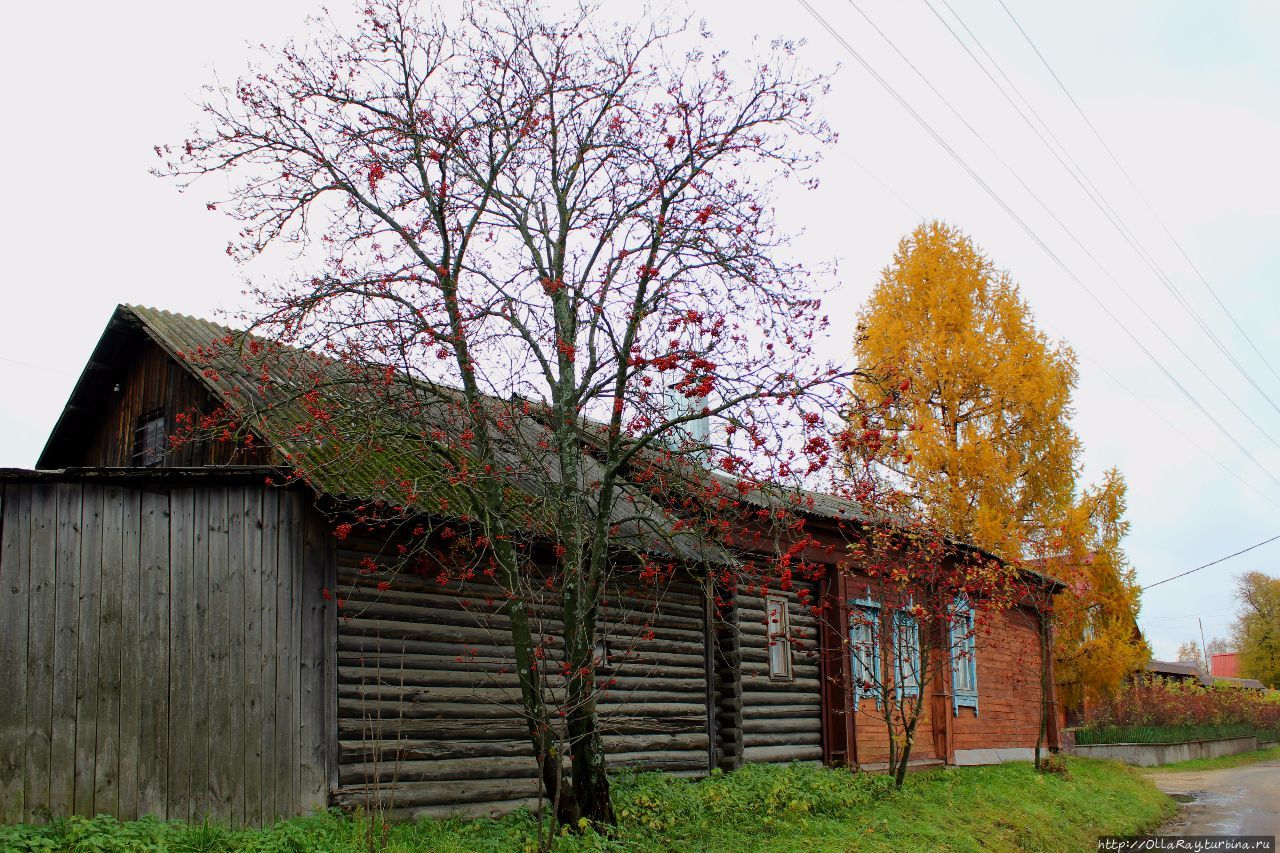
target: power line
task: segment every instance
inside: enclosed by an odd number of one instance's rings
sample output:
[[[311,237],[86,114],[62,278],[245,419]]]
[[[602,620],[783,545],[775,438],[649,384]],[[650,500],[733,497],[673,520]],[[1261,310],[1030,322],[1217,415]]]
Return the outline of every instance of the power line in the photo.
[[[1024,28],[1003,0],[997,0],[1008,16],[1100,144],[1167,237],[1197,276],[1222,311],[1230,320],[1237,331],[1276,379],[1280,381],[1280,374],[1255,343],[1219,296],[1216,291],[1168,227],[1109,145]]]
[[[836,145],[836,150],[848,159],[903,206],[920,220],[923,221],[927,218],[897,192],[893,187],[873,172],[865,165],[846,150]]]
[[[1201,364],[1186,351],[1176,338],[1167,331],[1110,271],[1057,214],[1035,191],[985,137],[953,104],[854,0],[847,1],[880,37],[1005,169],[1092,262],[1115,287],[1188,363],[1251,425],[1274,446],[1280,449],[1280,441],[1255,420],[1207,371]],[[987,77],[995,82],[988,72]],[[977,61],[970,51],[970,57]]]
[[[797,0],[809,13],[913,118],[1006,213],[1076,285],[1080,287],[1186,398],[1198,410],[1245,456],[1276,485],[1280,487],[1280,478],[1265,468],[1247,448],[1208,411],[1150,350],[1134,334],[1091,288],[1085,284],[1045,242],[923,117],[807,0]]]
[[[948,0],[940,0],[1009,87],[1052,140],[1053,145],[1041,132],[934,6],[931,0],[923,0],[929,9],[966,53],[1003,96],[1042,143],[1074,180],[1181,307],[1235,369],[1276,412],[1280,414],[1280,406],[1259,384],[1203,319],[1164,271],[1075,159],[1051,128],[952,6]],[[1275,443],[1274,439],[1249,418],[1250,422]]]
[[[1108,379],[1137,401],[1171,430],[1203,455],[1214,462],[1228,474],[1273,506],[1280,510],[1280,502],[1263,492],[1203,447],[1201,443],[1194,440],[1162,413],[1134,391],[1115,375],[1101,362],[1080,349],[1081,354],[1106,375]]]
[[[1280,510],[1280,502],[1257,487],[1191,437],[1146,400],[1121,380],[1101,361],[1092,357],[1088,352],[1077,347],[1077,351],[1099,369],[1117,387],[1140,404],[1185,442],[1263,500]],[[901,205],[923,221],[924,216],[915,206],[866,165],[843,149],[836,148]],[[864,12],[854,5],[867,21],[921,78],[946,103],[945,97],[930,82]],[[955,111],[962,122],[968,123],[959,112]],[[1017,176],[1006,164],[1012,175]],[[1000,158],[993,148],[991,152]],[[974,130],[975,135],[981,136]]]
[[[1144,614],[1141,618],[1145,621],[1151,622],[1158,621],[1171,621],[1193,619],[1197,619],[1207,616],[1211,616],[1226,612],[1236,610],[1235,606],[1229,606],[1199,613],[1173,616],[1153,616]]]
[[[1145,586],[1140,589],[1145,591],[1168,582],[1178,579],[1233,558],[1280,539],[1280,534],[1221,558],[1154,583]]]
[[[34,364],[0,355],[0,361],[1,361],[35,370],[48,372],[61,373],[66,373],[70,372],[68,368],[58,366],[42,365]]]

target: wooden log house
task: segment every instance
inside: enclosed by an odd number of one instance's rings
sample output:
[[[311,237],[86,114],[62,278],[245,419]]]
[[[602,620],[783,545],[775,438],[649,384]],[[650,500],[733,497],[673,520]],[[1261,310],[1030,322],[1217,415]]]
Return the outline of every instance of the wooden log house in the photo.
[[[407,574],[386,590],[362,566],[395,543],[366,530],[338,539],[318,505],[337,496],[315,489],[267,484],[279,458],[268,442],[247,454],[196,442],[166,451],[176,412],[212,407],[223,391],[180,355],[229,333],[213,323],[151,309],[121,306],[113,316],[34,470],[0,471],[0,821],[105,813],[253,825],[331,805],[384,807],[393,815],[495,813],[540,802],[533,755],[518,712],[501,596],[478,580],[461,587]],[[696,776],[753,762],[806,761],[873,768],[886,757],[887,739],[874,704],[854,695],[848,637],[815,617],[815,601],[847,609],[856,598],[857,576],[844,571],[764,597],[741,592],[725,608],[712,607],[705,578],[691,567],[658,592],[618,576],[602,614],[602,671],[614,680],[600,707],[610,764]],[[980,637],[960,700],[955,674],[937,680],[916,754],[922,763],[980,763],[1027,757],[1039,724],[1038,626],[1034,612],[1015,607]],[[845,559],[842,526],[858,522],[848,504],[819,498],[809,514],[820,543],[806,559],[835,567]],[[554,637],[558,623],[553,602],[536,610],[543,631]]]

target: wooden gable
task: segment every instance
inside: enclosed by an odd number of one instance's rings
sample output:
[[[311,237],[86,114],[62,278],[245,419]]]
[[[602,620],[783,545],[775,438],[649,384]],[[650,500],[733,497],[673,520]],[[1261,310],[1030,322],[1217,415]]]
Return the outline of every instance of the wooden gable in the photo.
[[[159,416],[163,422],[164,451],[158,465],[165,467],[188,467],[271,464],[269,449],[261,446],[250,450],[219,442],[190,442],[174,448],[167,439],[175,430],[177,414],[184,412],[210,412],[218,405],[214,396],[189,365],[174,357],[151,336],[145,326],[118,309],[98,343],[36,465],[43,470],[76,467],[130,467],[136,465],[135,453],[139,427],[147,416]]]

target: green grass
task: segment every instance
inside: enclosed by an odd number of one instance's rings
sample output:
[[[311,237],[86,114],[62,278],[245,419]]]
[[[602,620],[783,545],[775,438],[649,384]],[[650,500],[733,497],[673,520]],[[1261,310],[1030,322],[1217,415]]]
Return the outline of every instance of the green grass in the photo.
[[[1265,749],[1206,759],[1195,759],[1148,769],[1144,772],[1194,771],[1222,769],[1241,766],[1269,760],[1280,760],[1280,746]]]
[[[595,851],[889,851],[912,850],[967,851],[1072,851],[1091,848],[1100,834],[1132,834],[1151,829],[1174,811],[1175,804],[1142,775],[1116,763],[1067,758],[1068,775],[1038,774],[1026,763],[980,768],[947,768],[910,777],[902,790],[895,791],[886,778],[813,767],[751,766],[694,783],[654,773],[618,779],[614,790],[621,823],[611,837],[590,833],[557,837],[552,848],[559,853]],[[382,826],[362,818],[329,813],[283,822],[267,829],[235,831],[215,826],[193,826],[146,820],[122,824],[108,818],[73,819],[46,826],[0,827],[0,849],[22,851],[177,851],[211,853],[238,851],[330,851],[348,853],[364,850],[370,830],[385,851],[530,851],[536,849],[537,821],[525,811],[497,820],[426,820]]]

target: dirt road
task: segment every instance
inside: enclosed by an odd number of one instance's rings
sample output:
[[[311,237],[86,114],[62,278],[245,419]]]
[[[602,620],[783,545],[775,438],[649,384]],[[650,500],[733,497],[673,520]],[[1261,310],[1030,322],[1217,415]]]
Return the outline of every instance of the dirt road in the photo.
[[[1160,789],[1185,803],[1179,817],[1169,832],[1182,835],[1280,835],[1280,761],[1271,761],[1240,767],[1209,771],[1162,773],[1152,774],[1152,779]]]

